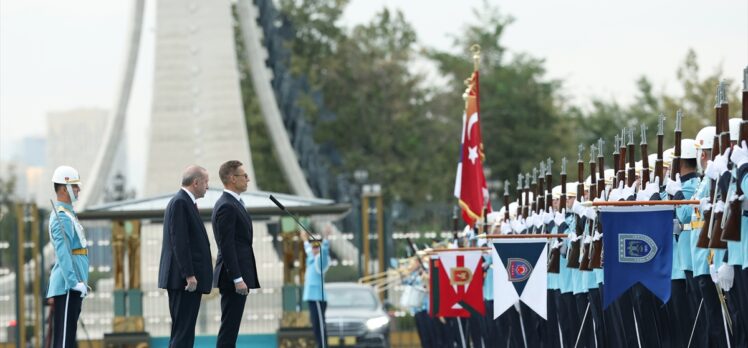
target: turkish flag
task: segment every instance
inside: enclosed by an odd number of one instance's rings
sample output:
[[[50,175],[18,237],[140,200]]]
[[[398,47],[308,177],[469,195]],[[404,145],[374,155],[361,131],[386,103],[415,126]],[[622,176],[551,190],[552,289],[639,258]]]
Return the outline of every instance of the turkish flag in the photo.
[[[472,77],[467,95],[465,111],[463,118],[463,127],[460,148],[460,158],[457,169],[454,194],[459,200],[459,204],[462,210],[463,220],[472,227],[478,219],[482,218],[484,206],[490,211],[490,204],[488,198],[488,191],[483,170],[483,162],[485,158],[480,128],[479,105],[479,73],[475,71]]]

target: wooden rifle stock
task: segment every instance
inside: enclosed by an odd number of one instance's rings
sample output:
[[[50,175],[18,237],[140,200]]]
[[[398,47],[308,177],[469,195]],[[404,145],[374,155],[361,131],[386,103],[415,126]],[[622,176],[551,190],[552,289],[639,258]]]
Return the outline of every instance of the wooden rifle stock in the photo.
[[[548,272],[556,274],[560,272],[560,248],[552,248],[550,254],[548,266]],[[562,171],[560,175],[561,187],[561,195],[559,199],[559,212],[563,212],[566,208],[566,185],[567,177],[562,164]],[[563,233],[564,231],[557,230],[557,233]],[[558,239],[558,241],[562,241],[562,239]]]
[[[741,239],[742,201],[735,199],[729,203],[728,215],[722,237],[722,241],[730,241],[739,242]],[[748,67],[744,72],[744,88],[742,96],[742,120],[740,124],[739,135],[737,146],[741,146],[744,141],[748,144]],[[741,197],[744,193],[741,186],[741,183],[734,179],[736,187],[736,197]]]
[[[697,247],[702,248],[708,248],[710,243],[711,229],[713,219],[712,214],[713,209],[709,209],[709,210],[701,212],[703,221],[702,227],[697,242]],[[705,176],[705,180],[710,180],[710,191],[709,201],[713,206],[715,202],[715,198],[716,182]],[[719,136],[715,134],[713,142],[711,159],[713,161],[716,157],[718,152]]]
[[[597,196],[596,171],[596,165],[595,158],[591,157],[589,162],[590,170],[590,178],[591,182],[589,190],[589,199],[590,201],[594,200]],[[580,270],[584,271],[588,271],[592,270],[591,266],[592,254],[591,247],[591,243],[583,243],[583,251],[582,260],[580,264]],[[590,235],[594,234],[594,228],[592,225],[589,231]],[[594,156],[594,150],[591,150],[591,156]],[[594,145],[590,148],[594,149]]]
[[[598,164],[599,175],[597,189],[598,197],[602,198],[605,188],[604,165],[604,158],[602,140],[599,140],[599,145],[598,149],[599,153],[597,166]],[[590,267],[594,269],[598,269],[602,267],[602,239],[595,241],[593,240],[591,247],[591,254]],[[599,222],[595,224],[595,226],[598,232],[602,235],[602,226]]]
[[[580,268],[580,262],[579,258],[580,254],[581,240],[572,241],[567,260],[567,268]],[[580,159],[578,162],[578,168],[577,201],[581,203],[584,192],[584,162]],[[575,232],[576,236],[579,237],[583,234],[584,228],[582,217],[577,217],[576,220],[577,220]]]
[[[725,150],[730,147],[729,130],[728,105],[725,99],[720,97],[721,106],[717,111],[719,127],[716,129],[721,130],[719,137],[720,142],[719,145],[720,153],[724,154]],[[727,245],[725,241],[722,240],[722,235],[724,231],[722,223],[724,212],[713,212],[713,222],[711,228],[711,234],[709,242],[709,248],[718,249],[726,249]],[[725,209],[728,209],[726,200],[727,190],[719,190],[719,192],[715,192],[715,194],[719,193],[719,200],[725,204]],[[715,185],[718,190],[720,185]]]

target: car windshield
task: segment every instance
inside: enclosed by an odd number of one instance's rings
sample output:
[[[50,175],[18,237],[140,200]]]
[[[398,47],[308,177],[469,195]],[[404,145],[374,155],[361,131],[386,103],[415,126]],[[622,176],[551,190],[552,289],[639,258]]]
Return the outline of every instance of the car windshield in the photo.
[[[377,301],[374,294],[370,289],[352,287],[348,288],[328,288],[326,296],[328,308],[368,308],[373,309],[377,307]]]

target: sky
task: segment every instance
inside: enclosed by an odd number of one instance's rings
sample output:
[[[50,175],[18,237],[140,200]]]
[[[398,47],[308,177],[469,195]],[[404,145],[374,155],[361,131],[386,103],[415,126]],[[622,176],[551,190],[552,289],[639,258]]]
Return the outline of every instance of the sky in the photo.
[[[748,60],[748,0],[660,0],[656,1],[542,0],[529,1],[509,0],[352,0],[343,17],[342,24],[349,26],[367,22],[384,7],[401,10],[417,32],[420,45],[445,50],[454,50],[453,39],[469,23],[475,20],[474,10],[479,11],[488,3],[516,20],[505,31],[502,43],[510,52],[527,54],[544,59],[548,78],[564,80],[564,93],[571,104],[583,106],[593,97],[613,98],[623,103],[630,102],[636,90],[634,81],[641,75],[648,76],[658,89],[678,94],[675,71],[690,48],[695,50],[704,74],[721,65],[726,76],[740,81]],[[27,136],[44,136],[47,112],[86,107],[112,109],[124,64],[125,44],[132,1],[116,0],[9,0],[0,1],[0,159],[9,160],[17,150],[18,141]],[[148,120],[150,110],[155,18],[155,0],[148,0],[138,69],[128,114],[127,133],[129,158],[145,158]],[[136,180],[142,179],[144,163],[132,162],[131,176]]]

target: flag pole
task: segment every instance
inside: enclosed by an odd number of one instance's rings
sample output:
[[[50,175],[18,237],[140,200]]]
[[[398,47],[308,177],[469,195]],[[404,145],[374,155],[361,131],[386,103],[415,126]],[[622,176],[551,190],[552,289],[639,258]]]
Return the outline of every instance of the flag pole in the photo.
[[[588,201],[580,203],[583,206],[593,206],[597,207],[604,206],[643,206],[666,205],[697,205],[701,202],[698,200],[655,200],[651,201],[601,201],[593,202]]]

